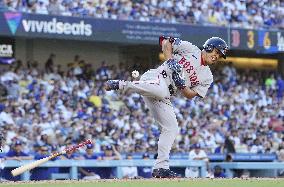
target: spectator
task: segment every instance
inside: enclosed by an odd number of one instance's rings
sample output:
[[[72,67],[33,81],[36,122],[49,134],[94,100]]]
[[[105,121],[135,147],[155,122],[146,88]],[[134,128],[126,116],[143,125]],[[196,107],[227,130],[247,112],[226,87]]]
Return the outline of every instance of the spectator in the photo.
[[[197,143],[192,146],[193,148],[194,149],[189,152],[189,160],[193,161],[194,160],[202,160],[206,162],[210,161],[209,160],[207,155],[205,151],[201,149],[201,148],[200,144]],[[198,167],[187,167],[185,171],[185,177],[195,178],[199,177],[199,172]]]
[[[121,168],[122,172],[122,177],[125,178],[136,178],[138,175],[137,167],[135,166],[126,166],[128,167],[123,167]],[[126,157],[127,160],[131,160],[133,159],[131,154],[127,154]]]
[[[79,168],[79,172],[80,171],[82,175],[81,174],[82,179],[92,180],[93,179],[100,179],[100,176],[96,174],[97,168],[93,167],[87,167],[83,168]],[[96,160],[98,158],[96,154],[94,152],[94,145],[92,144],[88,144],[87,146],[86,153],[82,156],[84,156],[84,159],[89,160]]]
[[[104,153],[97,159],[102,160],[117,160],[121,159],[121,155],[120,154],[116,149],[114,145],[107,145],[104,149]],[[109,167],[103,167],[99,169],[97,174],[103,179],[112,178],[113,178],[113,168]]]
[[[80,155],[76,152],[68,152],[65,154],[60,156],[60,159],[63,160],[67,160],[71,159],[69,160],[75,159],[73,160],[78,160],[82,159]],[[59,169],[59,173],[70,173],[70,168],[66,167],[60,167]],[[71,144],[67,144],[67,147],[71,147],[74,146],[70,143]]]
[[[60,15],[60,11],[61,13],[60,9],[60,5],[58,1],[56,0],[49,0],[48,10],[49,14],[54,15]]]
[[[37,167],[31,171],[31,175],[30,179],[33,180],[47,180],[51,179],[51,175],[50,168],[46,167]],[[50,155],[49,151],[47,146],[41,146],[37,153],[35,155],[34,159],[37,160],[47,157]]]
[[[276,82],[277,86],[277,97],[280,102],[282,98],[283,98],[284,86],[284,80],[280,77],[282,76],[278,76],[277,79],[277,84]]]
[[[30,156],[24,152],[23,153],[23,149],[22,145],[23,146],[22,142],[17,140],[14,144],[10,146],[10,150],[9,151],[6,155],[6,160],[29,160],[33,159],[33,156]]]
[[[214,178],[226,178],[226,176],[221,166],[217,165],[214,167]]]
[[[263,153],[264,149],[259,139],[257,138],[255,139],[250,151],[252,153]]]
[[[48,59],[45,64],[45,69],[47,73],[53,73],[54,72],[53,67],[54,69],[54,63],[56,56],[57,55],[51,54],[50,55]]]
[[[11,113],[12,115],[11,111],[12,113],[12,107],[10,106],[6,106],[2,112],[1,110],[0,117],[0,124],[4,125],[2,124],[10,125],[8,124],[12,125],[15,125],[15,123],[13,119]]]
[[[33,159],[33,156],[29,156],[27,153],[23,152],[22,142],[21,142],[17,140],[15,143],[10,146],[10,149],[8,153],[6,153],[5,158],[7,160],[15,160],[19,161],[24,160],[29,160]],[[8,169],[4,169],[3,174],[4,172],[4,178],[8,180],[18,181],[20,180],[20,176],[14,177],[11,175],[11,171],[16,168],[10,168]]]
[[[210,24],[217,25],[226,25],[228,20],[233,27],[258,28],[265,28],[270,27],[279,28],[283,28],[283,21],[282,16],[283,8],[283,2],[278,0],[272,2],[268,1],[251,0],[247,1],[243,0],[239,1],[218,1],[197,0],[187,1],[183,0],[173,3],[170,1],[162,1],[158,3],[155,1],[151,1],[147,3],[143,1],[139,2],[124,1],[120,0],[116,2],[103,1],[98,4],[94,4],[91,0],[83,1],[65,1],[51,0],[47,1],[43,0],[37,1],[30,1],[27,3],[20,3],[20,1],[14,1],[8,0],[0,3],[0,7],[5,11],[19,11],[29,13],[47,14],[54,15],[90,17],[109,19],[134,20],[148,22],[148,21],[164,23],[194,23],[206,25]],[[176,8],[171,8],[174,4]],[[256,8],[256,4],[260,5]]]
[[[225,139],[224,145],[225,153],[235,153],[236,152],[235,149],[233,140],[232,140],[227,136]]]
[[[283,163],[284,161],[284,149],[281,149],[278,153],[278,161]],[[278,169],[278,176],[280,177],[284,177],[284,169],[280,169],[279,171]]]
[[[98,69],[96,73],[96,80],[106,80],[111,78],[110,75],[109,69],[106,65],[106,63],[104,60],[101,65]]]
[[[233,178],[234,176],[234,170],[230,169],[226,169],[224,175],[225,173],[226,178]],[[231,154],[227,154],[225,160],[225,162],[233,162],[233,156]]]
[[[138,166],[140,167],[137,167],[138,172],[138,176],[142,177],[143,178],[152,178],[152,167],[144,167]],[[150,156],[148,153],[144,153],[142,157],[143,160],[147,160],[151,157]]]

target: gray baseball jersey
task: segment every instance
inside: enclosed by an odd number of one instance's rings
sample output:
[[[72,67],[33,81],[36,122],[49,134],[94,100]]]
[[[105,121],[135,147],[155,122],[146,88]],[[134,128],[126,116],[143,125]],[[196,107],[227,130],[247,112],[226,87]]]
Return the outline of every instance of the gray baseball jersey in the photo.
[[[204,64],[201,57],[201,51],[198,47],[187,41],[182,41],[178,39],[173,43],[173,58],[178,61],[182,68],[181,76],[185,79],[186,86],[197,92],[199,96],[204,98],[210,86],[213,81],[213,76],[209,67]],[[167,83],[172,86],[172,95],[176,94],[177,90],[171,78],[172,71],[170,70],[165,62],[159,67],[159,71],[166,71],[166,74],[170,76],[167,77]]]

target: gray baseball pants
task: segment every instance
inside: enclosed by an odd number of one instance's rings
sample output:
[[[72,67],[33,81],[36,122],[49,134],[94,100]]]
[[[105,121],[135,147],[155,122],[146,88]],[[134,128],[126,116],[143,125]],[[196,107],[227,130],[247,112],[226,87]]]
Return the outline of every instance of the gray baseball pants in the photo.
[[[152,69],[142,74],[140,81],[121,81],[119,87],[123,90],[137,93],[143,96],[143,98],[154,118],[161,128],[161,133],[159,137],[158,146],[158,156],[154,166],[154,169],[162,168],[169,169],[169,156],[171,148],[178,133],[178,124],[174,110],[172,105],[170,101],[170,95],[167,82],[161,75],[157,69]]]

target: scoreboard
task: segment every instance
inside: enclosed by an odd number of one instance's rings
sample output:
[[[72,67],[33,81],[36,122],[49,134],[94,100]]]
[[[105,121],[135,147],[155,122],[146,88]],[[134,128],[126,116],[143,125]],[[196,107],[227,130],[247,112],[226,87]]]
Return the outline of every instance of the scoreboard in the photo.
[[[262,53],[271,53],[284,52],[284,33],[280,31],[257,30],[236,29],[231,29],[229,38],[231,46],[231,49],[249,50],[253,50]]]

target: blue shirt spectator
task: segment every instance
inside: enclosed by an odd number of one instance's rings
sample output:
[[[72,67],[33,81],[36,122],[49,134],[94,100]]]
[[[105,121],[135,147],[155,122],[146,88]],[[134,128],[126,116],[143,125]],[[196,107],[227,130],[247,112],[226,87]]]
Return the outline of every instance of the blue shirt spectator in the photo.
[[[226,178],[226,176],[222,168],[218,165],[217,164],[214,168],[214,178]]]
[[[101,177],[95,173],[101,168],[91,167],[85,167],[83,168],[79,168],[79,170],[81,174],[81,178],[86,179],[98,179]],[[86,153],[83,155],[84,159],[89,160],[95,160],[99,157],[95,154],[94,149],[94,145],[92,144],[88,144],[87,146]]]
[[[138,172],[138,176],[145,178],[152,178],[152,167],[139,167],[141,166],[137,167]],[[150,157],[151,156],[147,153],[145,153],[142,155],[142,159],[144,160],[148,160]]]

